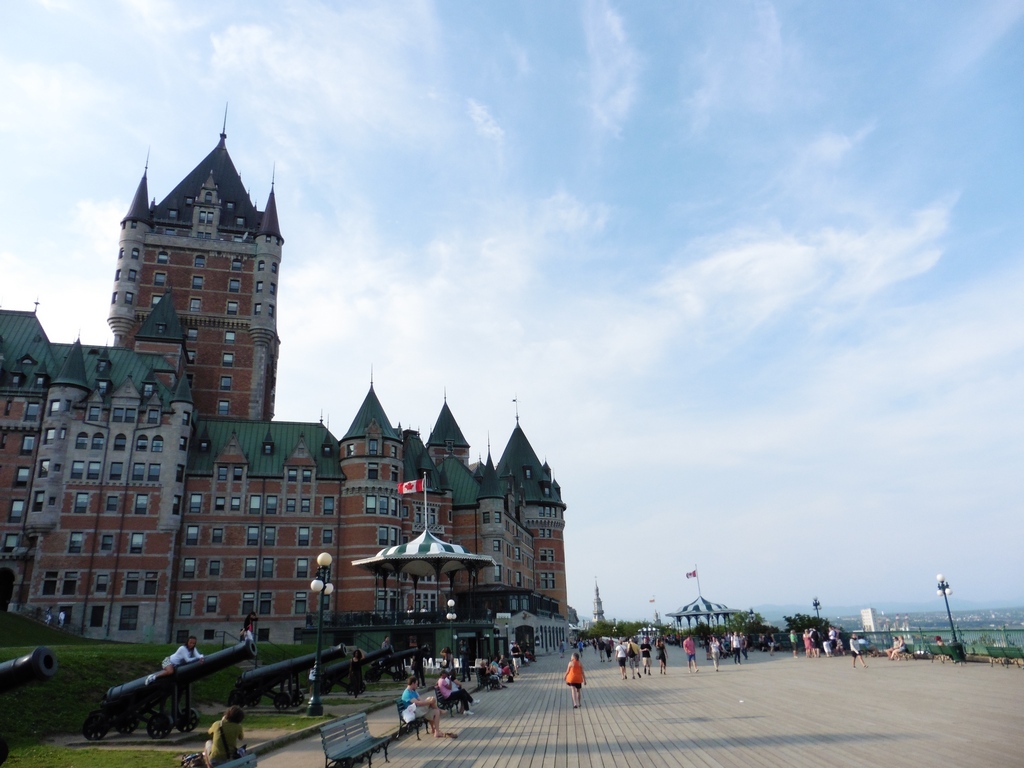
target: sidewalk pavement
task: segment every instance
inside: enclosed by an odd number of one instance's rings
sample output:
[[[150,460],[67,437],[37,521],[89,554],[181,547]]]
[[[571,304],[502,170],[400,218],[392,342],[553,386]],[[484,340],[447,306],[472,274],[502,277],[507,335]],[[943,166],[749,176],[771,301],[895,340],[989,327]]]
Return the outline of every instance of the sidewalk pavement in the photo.
[[[442,715],[442,728],[458,733],[458,739],[407,736],[390,744],[388,768],[621,768],[640,765],[651,768],[784,766],[788,768],[818,768],[822,765],[981,766],[1024,765],[1024,731],[1021,727],[1022,672],[1015,668],[868,659],[868,669],[852,669],[848,657],[809,659],[753,652],[744,664],[723,663],[719,672],[701,657],[698,674],[687,673],[683,652],[670,647],[668,675],[645,676],[623,680],[615,663],[599,662],[591,649],[582,655],[588,679],[581,710],[574,710],[563,677],[567,660],[551,654],[526,668],[506,690],[475,693],[474,716]],[[318,768],[325,760],[315,728],[309,735],[270,752],[258,747],[260,768]],[[367,716],[373,735],[392,735],[398,727],[395,707],[388,706]],[[383,767],[382,754],[374,758]]]

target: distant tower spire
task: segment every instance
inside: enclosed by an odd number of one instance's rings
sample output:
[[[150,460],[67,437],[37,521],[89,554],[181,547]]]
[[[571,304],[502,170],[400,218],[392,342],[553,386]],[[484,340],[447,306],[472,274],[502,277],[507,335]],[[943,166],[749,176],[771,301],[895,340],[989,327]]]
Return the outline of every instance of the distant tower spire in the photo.
[[[222,131],[220,135],[221,140],[226,139],[226,124],[228,109],[229,102],[226,102],[222,127]]]
[[[517,395],[513,398],[513,402],[515,407],[515,414],[516,424],[519,425],[518,402],[518,397]]]
[[[600,595],[596,577],[595,578],[595,594],[593,612],[593,619],[595,622],[604,621],[605,617],[603,609],[603,604]]]

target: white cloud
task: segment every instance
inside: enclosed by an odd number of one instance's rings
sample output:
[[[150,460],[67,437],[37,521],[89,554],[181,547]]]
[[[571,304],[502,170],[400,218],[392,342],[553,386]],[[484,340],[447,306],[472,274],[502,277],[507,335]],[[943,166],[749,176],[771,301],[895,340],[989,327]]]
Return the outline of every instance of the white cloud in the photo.
[[[467,112],[475,126],[478,134],[483,137],[493,141],[499,144],[503,141],[505,133],[486,107],[473,99],[467,99]]]
[[[618,136],[629,116],[635,100],[640,66],[639,57],[629,42],[622,17],[612,8],[607,0],[588,0],[584,8],[584,23],[589,59],[590,110],[598,127],[603,131]]]

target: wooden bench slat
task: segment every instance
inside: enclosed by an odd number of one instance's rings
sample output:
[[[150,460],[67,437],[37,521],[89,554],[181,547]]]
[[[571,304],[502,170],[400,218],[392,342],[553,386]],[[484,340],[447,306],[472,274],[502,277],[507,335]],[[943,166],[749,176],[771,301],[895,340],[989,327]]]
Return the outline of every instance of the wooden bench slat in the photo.
[[[365,713],[358,713],[347,717],[324,724],[320,729],[326,768],[349,768],[357,762],[367,760],[368,766],[372,766],[372,755],[379,751],[383,750],[386,762],[389,762],[388,753],[389,737],[375,737],[369,732]]]

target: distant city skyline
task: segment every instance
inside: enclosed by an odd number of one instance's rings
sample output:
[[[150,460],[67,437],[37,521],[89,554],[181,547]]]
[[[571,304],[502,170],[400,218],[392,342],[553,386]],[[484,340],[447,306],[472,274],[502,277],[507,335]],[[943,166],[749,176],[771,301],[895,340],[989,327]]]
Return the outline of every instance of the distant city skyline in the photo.
[[[516,418],[563,490],[569,605],[589,617],[596,575],[606,615],[632,619],[655,607],[663,615],[698,596],[684,573],[698,567],[705,598],[737,607],[773,604],[919,605],[935,598],[933,576],[943,571],[964,603],[1023,604],[1024,319],[1019,298],[1024,278],[1024,142],[1024,2],[810,5],[785,2],[501,4],[261,2],[182,7],[167,2],[40,0],[8,6],[0,62],[0,159],[6,172],[0,203],[7,226],[0,248],[0,307],[37,312],[52,341],[110,344],[107,314],[119,229],[147,161],[150,195],[159,199],[218,141],[227,101],[227,147],[261,210],[273,180],[285,249],[280,278],[278,420],[327,421],[336,436],[350,423],[372,379],[388,415],[427,432],[445,398],[478,458],[509,440]]]

